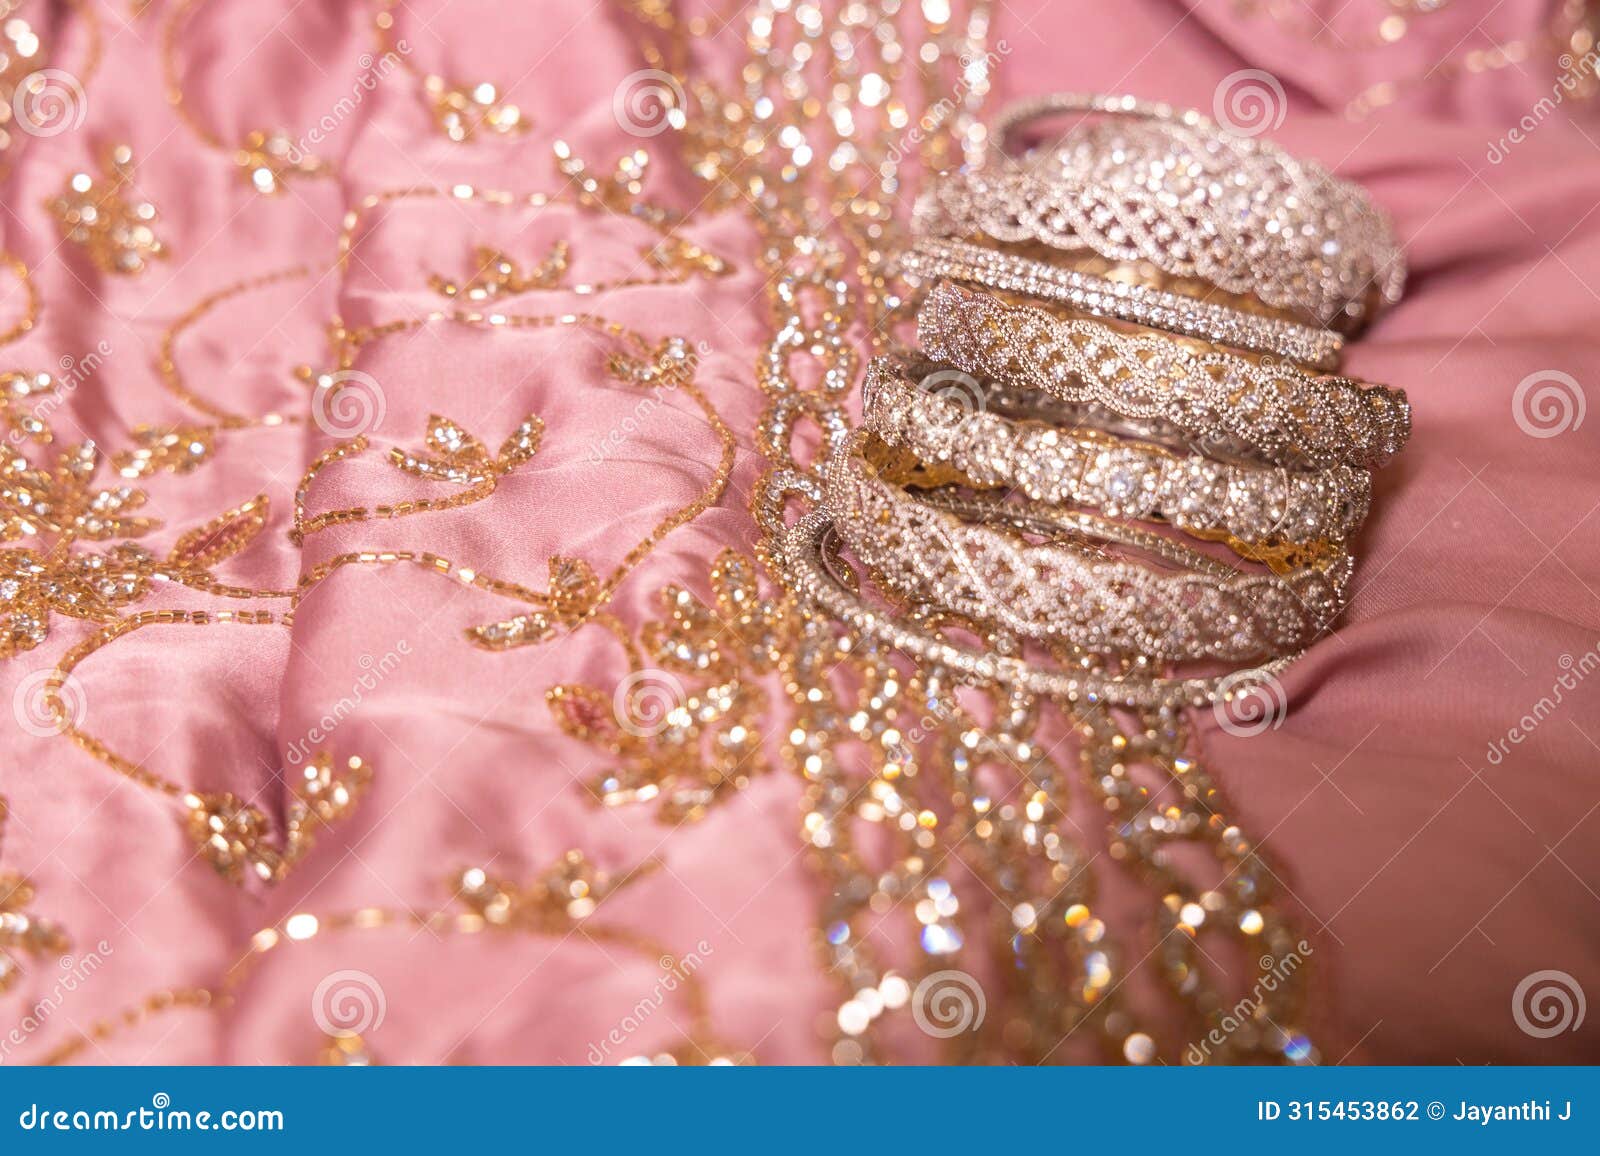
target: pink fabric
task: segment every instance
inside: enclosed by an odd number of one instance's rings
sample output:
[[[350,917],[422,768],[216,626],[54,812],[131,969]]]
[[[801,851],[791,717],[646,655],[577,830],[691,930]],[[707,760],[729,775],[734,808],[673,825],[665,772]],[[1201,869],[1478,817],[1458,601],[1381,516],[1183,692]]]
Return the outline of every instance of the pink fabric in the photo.
[[[1452,4],[1387,49],[1313,47],[1227,3],[1073,2],[998,6],[999,98],[1059,89],[1128,91],[1209,111],[1223,77],[1257,67],[1282,82],[1289,114],[1273,138],[1366,183],[1395,219],[1414,270],[1406,299],[1351,351],[1350,372],[1406,387],[1416,410],[1413,444],[1377,481],[1373,518],[1359,542],[1358,594],[1341,627],[1286,676],[1293,710],[1279,730],[1232,739],[1203,715],[1204,748],[1245,822],[1281,866],[1318,954],[1314,1033],[1328,1062],[1567,1062],[1600,1059],[1597,1021],[1547,1039],[1517,1029],[1512,992],[1529,973],[1556,968],[1600,996],[1600,686],[1584,683],[1500,761],[1486,754],[1600,638],[1600,545],[1592,421],[1550,438],[1529,437],[1513,418],[1513,391],[1531,373],[1558,369],[1590,391],[1600,378],[1592,337],[1600,293],[1600,123],[1591,104],[1568,104],[1492,165],[1487,150],[1552,89],[1544,59],[1484,76],[1442,77],[1357,123],[1339,113],[1367,85],[1542,26],[1548,3]],[[716,1035],[770,1063],[825,1060],[819,1024],[838,998],[813,949],[816,885],[798,851],[798,784],[771,774],[697,824],[664,828],[647,809],[597,810],[582,787],[608,760],[555,730],[543,694],[558,682],[612,685],[622,671],[615,641],[594,629],[505,655],[470,649],[460,631],[513,613],[507,601],[412,570],[349,569],[324,583],[282,627],[155,627],[120,642],[81,667],[91,733],[187,785],[273,802],[286,752],[376,659],[404,640],[410,653],[325,744],[377,768],[364,806],[277,890],[236,889],[196,859],[170,804],[121,780],[64,740],[5,727],[0,789],[13,810],[1,861],[38,885],[30,910],[62,923],[80,956],[104,940],[107,964],[7,1058],[28,1060],[157,989],[215,983],[256,930],[292,912],[442,905],[446,874],[469,863],[525,879],[574,846],[619,871],[655,854],[668,866],[607,905],[606,922],[634,927],[682,952],[704,939]],[[190,419],[153,369],[158,333],[205,294],[250,274],[309,263],[316,275],[234,299],[179,339],[178,358],[194,390],[241,413],[306,405],[292,367],[324,362],[326,323],[374,324],[440,307],[426,274],[464,272],[471,245],[496,242],[530,263],[565,238],[578,280],[626,275],[652,234],[616,217],[411,200],[378,212],[346,269],[331,268],[339,220],[366,192],[414,184],[557,189],[549,146],[562,137],[599,169],[642,142],[618,129],[610,104],[619,79],[641,67],[630,18],[552,0],[413,0],[399,27],[421,68],[471,80],[498,78],[535,123],[523,138],[456,145],[435,134],[413,76],[387,77],[323,145],[345,174],[266,199],[174,119],[159,90],[160,0],[142,21],[99,4],[106,49],[77,132],[23,142],[5,186],[0,241],[32,267],[46,306],[41,326],[3,353],[5,368],[49,368],[107,342],[112,352],[56,419],[116,449],[132,424]],[[550,554],[579,555],[605,575],[658,520],[704,486],[720,449],[690,399],[674,397],[619,454],[596,463],[590,447],[631,415],[640,395],[602,375],[603,344],[568,331],[486,333],[438,326],[371,344],[356,365],[384,387],[380,444],[418,445],[429,413],[445,413],[494,446],[529,412],[548,424],[543,449],[488,502],[454,512],[330,529],[297,550],[285,537],[296,480],[328,440],[314,429],[235,434],[201,474],[149,481],[162,549],[182,531],[262,491],[273,501],[269,532],[220,572],[238,585],[288,586],[302,569],[346,549],[423,549],[540,587]],[[580,1062],[656,981],[655,963],[583,941],[391,932],[326,936],[270,957],[227,1017],[180,1011],[124,1032],[83,1058],[103,1062],[308,1062],[320,1041],[309,1010],[313,987],[331,971],[359,968],[382,981],[388,1013],[369,1043],[386,1062]],[[631,625],[656,615],[655,590],[673,581],[705,594],[705,564],[718,548],[756,542],[746,497],[763,469],[752,438],[763,400],[751,370],[766,319],[751,232],[732,214],[696,218],[688,235],[736,263],[729,278],[580,298],[556,292],[516,300],[517,313],[590,310],[646,332],[705,344],[700,380],[741,443],[733,484],[716,508],[667,538],[613,605]],[[309,126],[346,94],[372,48],[365,5],[319,0],[292,9],[216,0],[199,9],[181,43],[189,105],[226,140],[263,125]],[[58,238],[43,203],[106,141],[131,143],[172,257],[139,279],[108,278]],[[377,455],[324,473],[312,510],[439,492],[398,476]],[[85,628],[56,618],[48,643],[0,668],[0,691],[49,666]],[[654,137],[650,196],[690,207],[704,194]],[[56,982],[47,960],[0,1002],[7,1026]],[[1377,25],[1387,3],[1317,4],[1354,35]],[[82,16],[34,4],[33,19],[81,53]],[[678,1033],[665,1015],[630,1039],[630,1052],[674,1046]],[[696,50],[728,67],[742,49],[737,25]],[[203,596],[164,593],[142,605],[215,606]],[[22,298],[7,287],[0,316],[14,317]]]

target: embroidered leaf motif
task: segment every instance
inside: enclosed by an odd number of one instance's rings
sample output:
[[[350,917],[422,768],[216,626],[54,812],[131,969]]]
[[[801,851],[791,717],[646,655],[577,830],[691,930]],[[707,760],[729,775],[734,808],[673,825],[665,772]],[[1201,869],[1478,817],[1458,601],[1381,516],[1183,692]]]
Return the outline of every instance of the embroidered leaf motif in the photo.
[[[732,272],[730,265],[717,255],[674,233],[644,250],[645,259],[677,280],[684,280],[696,274],[717,278],[725,276]]]
[[[467,629],[466,636],[471,643],[483,649],[501,651],[544,642],[553,637],[557,631],[543,612],[533,612],[497,622]]]
[[[510,931],[565,933],[576,922],[592,916],[606,896],[649,875],[661,865],[651,859],[619,877],[593,866],[581,852],[571,849],[536,878],[524,884],[490,875],[480,867],[467,868],[449,882],[463,904],[489,926]]]
[[[589,563],[579,558],[556,554],[549,561],[548,601],[552,616],[559,620],[570,622],[586,616],[600,599],[601,583]]]
[[[63,450],[52,469],[35,468],[20,454],[0,463],[0,541],[49,533],[98,541],[116,537],[140,536],[160,526],[159,520],[128,515],[146,504],[144,491],[127,487],[98,490],[91,485],[101,460],[98,448],[90,441]]]
[[[492,457],[481,441],[452,419],[435,414],[430,416],[425,440],[428,450],[411,454],[397,447],[390,450],[390,460],[395,467],[414,476],[466,485],[476,485],[496,478],[515,469],[533,456],[541,440],[544,427],[543,421],[535,415],[528,415],[505,441],[497,457]]]
[[[259,495],[249,501],[225,512],[209,522],[182,535],[168,555],[168,561],[177,566],[196,569],[207,569],[245,549],[266,525],[270,504],[266,495]]]
[[[429,284],[437,292],[446,297],[462,297],[476,302],[537,290],[552,289],[558,287],[568,268],[569,245],[563,241],[557,241],[546,258],[527,273],[523,273],[511,257],[491,247],[479,246],[473,249],[474,274],[464,282],[460,283],[438,274],[429,275]]]
[[[312,848],[320,831],[350,816],[370,782],[371,770],[362,759],[352,756],[338,773],[328,752],[319,752],[290,785],[290,800],[285,813],[285,830],[280,844],[276,843],[276,826],[263,811],[228,792],[189,794],[183,798],[189,809],[188,832],[202,855],[228,880],[237,884],[253,877],[269,885],[281,882]]]
[[[563,732],[615,755],[615,763],[590,782],[590,790],[603,805],[614,806],[660,799],[656,818],[669,823],[698,820],[722,798],[744,788],[761,764],[759,738],[767,711],[767,694],[757,677],[774,670],[783,654],[793,651],[796,618],[790,601],[761,599],[753,562],[731,550],[719,555],[711,571],[713,607],[683,588],[668,586],[659,595],[666,617],[646,624],[640,632],[640,648],[656,668],[631,670],[610,693],[583,684],[555,686],[547,694],[547,703]]]
[[[40,403],[43,399],[55,396],[60,386],[51,375],[45,372],[31,373],[16,371],[0,372],[0,425],[19,437],[47,444],[54,437],[49,427],[37,414],[45,409]]]
[[[203,427],[182,425],[176,426],[156,426],[140,425],[131,431],[134,448],[119,451],[112,457],[112,466],[125,478],[136,479],[162,472],[184,475],[191,472],[208,460],[214,450],[214,431]]]
[[[541,443],[544,430],[544,421],[535,415],[529,415],[505,441],[501,446],[498,455],[498,462],[502,472],[509,472],[533,457]]]
[[[592,687],[579,684],[555,686],[547,694],[547,701],[557,725],[570,736],[587,742],[611,745],[618,743],[624,736],[613,711],[611,698]]]

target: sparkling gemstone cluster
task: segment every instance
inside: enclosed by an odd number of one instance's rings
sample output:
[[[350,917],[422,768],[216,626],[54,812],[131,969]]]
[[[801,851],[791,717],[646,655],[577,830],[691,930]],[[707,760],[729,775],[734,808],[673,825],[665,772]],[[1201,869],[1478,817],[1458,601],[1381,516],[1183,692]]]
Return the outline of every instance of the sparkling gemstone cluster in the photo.
[[[862,428],[832,459],[825,479],[826,515],[793,528],[784,552],[799,586],[867,631],[914,654],[932,648],[970,674],[1037,690],[1060,682],[1017,655],[962,652],[865,607],[828,557],[841,540],[889,591],[1083,663],[1159,668],[1193,661],[1245,666],[1289,659],[1327,631],[1344,607],[1353,563],[1348,545],[1370,508],[1370,472],[1403,448],[1411,426],[1404,392],[1332,374],[1346,338],[1400,293],[1405,269],[1386,219],[1361,190],[1262,141],[1236,139],[1200,116],[1120,98],[1058,96],[1034,99],[996,117],[989,136],[1001,146],[1029,121],[1066,111],[1090,114],[1062,138],[1018,156],[993,152],[983,164],[932,179],[898,264],[921,294],[917,351],[880,355],[867,371]],[[1133,702],[1209,699],[1206,680],[1157,678],[1107,697]],[[1190,545],[1161,527],[1231,547],[1232,558]],[[1069,697],[1108,691],[1093,680],[1070,679]]]

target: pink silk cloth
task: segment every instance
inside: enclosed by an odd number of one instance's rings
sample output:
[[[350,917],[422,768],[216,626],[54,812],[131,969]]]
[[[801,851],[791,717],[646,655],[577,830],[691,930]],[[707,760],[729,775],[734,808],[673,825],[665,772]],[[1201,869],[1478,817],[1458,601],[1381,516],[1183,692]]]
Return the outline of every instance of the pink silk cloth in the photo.
[[[1325,1062],[1546,1063],[1600,1060],[1600,1021],[1544,1037],[1520,1028],[1513,997],[1526,976],[1557,970],[1600,997],[1600,679],[1583,682],[1527,727],[1525,717],[1600,646],[1600,515],[1595,418],[1542,438],[1516,417],[1518,383],[1548,370],[1600,391],[1600,105],[1569,101],[1491,160],[1496,143],[1553,91],[1549,54],[1485,73],[1444,69],[1358,120],[1344,112],[1369,87],[1544,28],[1551,4],[1453,2],[1389,46],[1365,45],[1392,6],[1373,0],[1312,4],[1344,38],[1317,41],[1225,2],[1056,0],[995,6],[995,102],[1053,90],[1126,92],[1210,111],[1225,77],[1258,68],[1282,85],[1287,115],[1272,138],[1365,184],[1393,217],[1412,268],[1406,297],[1348,352],[1347,371],[1409,391],[1416,432],[1399,461],[1378,475],[1350,610],[1284,677],[1291,709],[1280,727],[1245,739],[1196,714],[1202,748],[1245,824],[1272,858],[1316,956],[1310,1030]],[[612,687],[624,671],[616,641],[595,627],[504,654],[471,648],[461,632],[517,611],[507,600],[409,568],[347,568],[303,602],[290,627],[150,627],[80,666],[89,732],[192,790],[229,791],[280,815],[289,751],[401,641],[403,656],[320,745],[376,768],[362,806],[277,888],[232,885],[197,857],[176,809],[59,738],[4,726],[0,789],[12,809],[0,862],[33,880],[32,913],[55,921],[104,964],[5,1055],[26,1063],[157,991],[215,984],[257,931],[295,913],[445,906],[449,874],[471,864],[508,879],[532,878],[572,847],[617,872],[655,855],[666,865],[606,903],[603,917],[684,953],[701,944],[715,1036],[769,1064],[823,1062],[840,991],[817,964],[817,885],[801,853],[799,783],[767,773],[695,824],[659,824],[650,808],[597,808],[584,785],[615,760],[556,729],[544,693],[560,682]],[[634,147],[653,154],[646,195],[688,211],[705,195],[665,135],[642,140],[619,127],[611,99],[622,78],[644,67],[631,16],[556,0],[406,0],[396,26],[421,71],[497,83],[533,123],[524,135],[453,143],[435,129],[416,74],[387,75],[318,147],[341,171],[262,197],[163,100],[160,43],[169,0],[135,18],[122,0],[96,3],[103,51],[80,128],[13,149],[0,245],[27,262],[45,304],[40,325],[3,353],[5,368],[53,369],[104,344],[110,351],[51,420],[115,450],[136,424],[194,420],[156,372],[159,334],[208,294],[246,277],[304,265],[311,273],[226,301],[179,337],[175,357],[194,392],[237,413],[305,411],[295,365],[325,361],[327,323],[376,324],[444,307],[428,274],[462,275],[479,243],[534,261],[565,240],[575,281],[627,276],[654,235],[636,223],[571,207],[511,211],[451,200],[404,200],[374,212],[343,268],[333,262],[342,217],[369,192],[411,186],[558,190],[551,145],[562,138],[601,172]],[[151,477],[152,549],[260,492],[271,497],[271,525],[219,574],[236,585],[279,588],[344,550],[423,550],[540,588],[552,554],[582,557],[604,576],[661,519],[707,486],[721,447],[688,397],[671,398],[611,453],[594,448],[633,416],[641,395],[603,372],[608,342],[567,329],[499,332],[436,325],[365,345],[355,366],[383,387],[379,445],[419,446],[429,414],[444,413],[494,447],[530,412],[547,424],[542,449],[489,499],[457,511],[331,527],[296,548],[286,535],[298,478],[332,439],[313,426],[239,431],[194,475]],[[386,1018],[366,1042],[383,1062],[581,1062],[659,980],[657,963],[578,936],[447,936],[401,929],[327,935],[266,957],[226,1013],[178,1010],[121,1031],[77,1057],[104,1063],[309,1063],[322,1043],[310,1006],[319,980],[354,969],[381,982]],[[758,539],[747,498],[762,472],[754,362],[768,322],[753,232],[739,212],[693,215],[685,235],[733,263],[731,276],[578,297],[555,289],[515,299],[512,313],[593,312],[657,338],[678,334],[705,349],[697,379],[739,439],[737,465],[719,504],[665,539],[621,587],[611,608],[632,627],[658,616],[657,590],[674,582],[705,596],[707,563],[723,546],[750,552]],[[177,53],[188,109],[227,142],[263,126],[309,127],[340,101],[374,53],[369,6],[345,0],[273,5],[211,0],[188,20]],[[170,255],[137,278],[109,277],[58,236],[45,202],[107,142],[129,143]],[[439,494],[372,455],[325,470],[310,498],[313,511]],[[91,628],[57,616],[45,644],[0,666],[6,697]],[[58,983],[56,960],[24,960],[28,974],[0,1002],[0,1027],[17,1022]],[[81,7],[32,5],[30,17],[70,60],[88,44]],[[683,1011],[669,1003],[628,1038],[628,1055],[676,1047]],[[694,49],[726,76],[745,52],[739,19]],[[137,608],[220,605],[198,593],[160,591]],[[1,317],[24,307],[8,280]]]

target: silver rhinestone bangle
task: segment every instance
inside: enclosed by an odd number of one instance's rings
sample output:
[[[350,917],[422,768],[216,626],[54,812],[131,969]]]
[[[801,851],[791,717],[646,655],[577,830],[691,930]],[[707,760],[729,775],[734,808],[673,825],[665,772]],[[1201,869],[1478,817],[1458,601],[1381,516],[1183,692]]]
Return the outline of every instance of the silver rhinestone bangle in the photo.
[[[987,288],[1011,291],[1062,304],[1093,316],[1141,324],[1247,350],[1277,355],[1324,371],[1338,367],[1345,339],[1336,332],[1251,313],[1176,293],[1095,276],[964,241],[929,238],[920,241],[899,256],[901,272],[924,283],[948,279]]]
[[[978,169],[950,173],[932,182],[918,204],[913,228],[917,235],[959,238],[981,234],[1005,242],[1035,241],[1068,252],[1091,252],[1110,260],[1146,262],[1173,276],[1196,278],[1229,292],[1243,293],[1309,322],[1352,329],[1368,320],[1373,307],[1399,300],[1406,269],[1389,220],[1360,186],[1334,176],[1316,162],[1299,160],[1264,138],[1233,135],[1199,114],[1117,98],[1056,93],[1003,111],[991,129],[999,140],[1025,121],[1059,113],[1088,113],[1057,142],[1021,158],[997,156]]]
[[[918,335],[925,353],[976,377],[997,379],[1041,391],[1067,403],[1088,403],[1130,419],[1160,419],[1210,456],[1242,449],[1256,461],[1299,468],[1322,468],[1337,464],[1365,467],[1379,466],[1402,447],[1410,433],[1410,409],[1403,392],[1339,377],[1311,375],[1287,363],[1258,361],[1193,341],[1149,332],[1130,334],[1088,319],[1060,319],[1042,309],[1012,304],[999,297],[943,282],[928,292],[918,315]]]
[[[1341,611],[1352,561],[1342,552],[1284,574],[1239,571],[1167,537],[1083,513],[936,491],[916,495],[880,476],[862,454],[859,436],[851,451],[832,460],[826,482],[826,507],[849,548],[898,592],[1036,640],[1061,640],[1093,654],[1142,655],[1161,661],[1199,660],[1244,661],[1291,652],[1311,642]],[[1094,547],[1095,540],[1148,554],[1166,569]],[[1015,530],[1047,538],[1032,544]]]
[[[899,650],[918,663],[944,667],[969,683],[1003,685],[1068,703],[1086,702],[1133,708],[1206,707],[1229,693],[1238,694],[1250,678],[1266,679],[1280,673],[1297,655],[1278,658],[1254,668],[1215,676],[1178,678],[1128,676],[1111,677],[1045,666],[997,649],[976,650],[951,643],[930,630],[906,623],[905,616],[869,605],[834,569],[829,557],[839,537],[827,513],[813,511],[786,531],[780,555],[786,586],[804,600],[820,608],[853,633]]]
[[[1309,472],[1222,462],[1084,428],[1070,429],[994,411],[987,388],[971,377],[909,354],[878,357],[869,366],[863,390],[863,425],[888,445],[915,454],[934,484],[954,482],[980,488],[1012,488],[1045,503],[1093,508],[1111,517],[1165,521],[1197,536],[1228,539],[1243,554],[1256,557],[1285,546],[1343,542],[1359,528],[1369,507],[1371,483],[1368,471],[1342,465]]]

